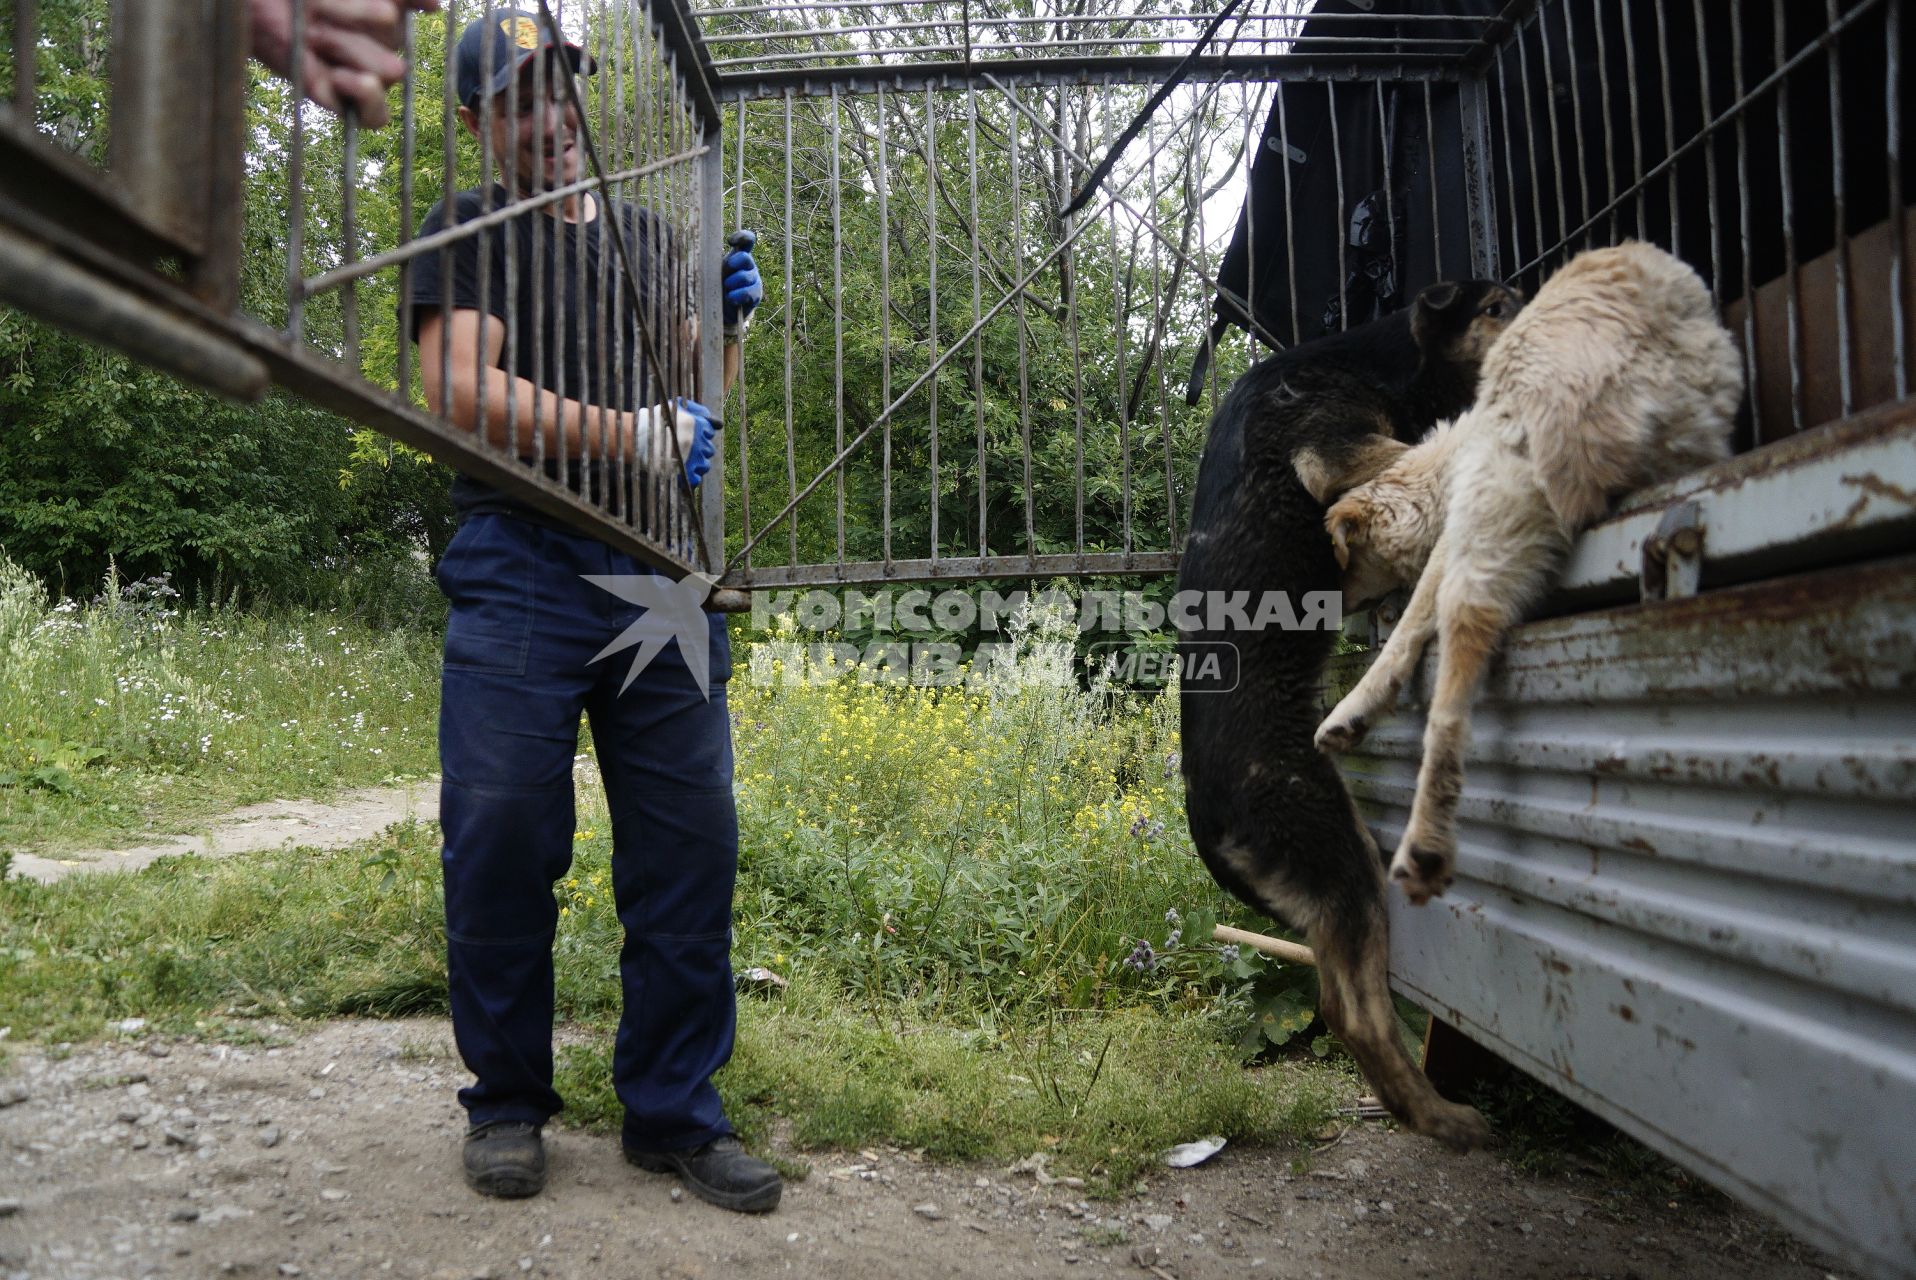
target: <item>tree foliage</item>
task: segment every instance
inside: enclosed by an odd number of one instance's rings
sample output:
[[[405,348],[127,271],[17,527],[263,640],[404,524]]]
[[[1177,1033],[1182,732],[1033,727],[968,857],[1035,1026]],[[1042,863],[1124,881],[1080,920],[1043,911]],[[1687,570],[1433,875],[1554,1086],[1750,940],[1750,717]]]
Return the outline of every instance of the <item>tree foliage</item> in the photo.
[[[1183,91],[1126,158],[1125,199],[1162,234],[1094,201],[1090,226],[1061,224],[1058,212],[1146,89],[1025,88],[1017,100],[987,89],[773,100],[726,113],[726,184],[742,142],[743,192],[728,190],[725,204],[756,229],[769,292],[747,351],[745,402],[732,404],[727,496],[730,543],[739,546],[748,477],[754,523],[761,526],[1004,295],[1017,297],[892,416],[844,468],[844,556],[853,560],[897,557],[1122,550],[1172,548],[1202,438],[1203,414],[1182,405],[1181,385],[1209,318],[1197,211],[1235,166],[1218,145],[1242,126],[1199,90]],[[0,318],[0,546],[49,580],[90,584],[113,562],[138,576],[168,570],[185,583],[283,599],[319,595],[342,568],[441,547],[451,531],[444,468],[331,414],[277,393],[255,406],[230,405],[8,312]],[[335,119],[310,106],[296,113],[288,87],[255,68],[249,113],[242,308],[273,327],[286,325],[295,125],[300,131],[299,272],[307,277],[346,260],[344,132]],[[433,16],[415,29],[413,189],[403,188],[405,133],[399,126],[359,134],[351,246],[361,255],[394,245],[442,193],[448,154],[455,189],[479,182],[479,148],[443,115],[446,23]],[[107,0],[42,0],[37,109],[41,131],[96,164],[105,161]],[[398,329],[399,271],[363,278],[349,299],[338,291],[306,301],[299,320],[305,340],[389,389],[413,355]],[[801,563],[839,555],[838,480],[827,480],[798,510],[795,535]],[[636,72],[615,86],[630,121],[657,118]],[[1033,0],[972,1],[973,17],[1031,17]],[[733,51],[723,36],[786,18],[748,14],[712,36],[716,56]],[[784,560],[791,536],[780,528],[753,555],[758,564]],[[1087,0],[1078,10],[1109,9],[1112,33],[1125,29],[1118,0]],[[1242,365],[1240,351],[1220,358],[1221,379]],[[613,77],[601,74],[592,91],[614,94]],[[643,131],[619,126],[628,148]],[[946,12],[915,7],[915,22]]]
[[[1206,417],[1182,402],[1183,383],[1210,321],[1198,208],[1236,168],[1225,145],[1242,127],[1204,90],[1181,91],[1127,154],[1114,185],[1140,219],[1098,201],[1068,227],[1057,215],[1112,137],[1144,102],[1148,88],[1023,87],[1012,94],[980,88],[774,99],[728,113],[726,153],[743,146],[744,191],[726,197],[756,229],[769,287],[745,364],[753,524],[759,528],[814,476],[1002,298],[1015,297],[934,378],[893,413],[844,467],[845,558],[883,558],[888,437],[892,556],[953,556],[1124,550],[1156,550],[1170,550],[1183,520]],[[799,562],[829,561],[838,555],[838,482],[830,479],[802,503],[796,519]],[[772,35],[793,18],[751,14],[707,21],[707,40],[716,57],[785,51],[779,43],[728,43],[725,35]],[[1032,17],[1031,0],[913,8],[912,21]],[[1109,12],[1108,27],[1078,27],[1081,34],[1126,35],[1125,5],[1097,0],[1071,7],[1083,15]],[[728,528],[739,540],[743,478],[736,457],[728,481]],[[791,552],[790,531],[768,534],[753,561],[781,564]],[[948,41],[949,32],[930,27],[885,37],[888,46]],[[1224,382],[1244,366],[1242,351],[1222,352],[1217,367]]]
[[[314,601],[334,598],[344,576],[376,574],[443,545],[451,529],[445,472],[425,458],[374,443],[337,416],[277,391],[254,405],[235,405],[9,310],[0,309],[0,547],[51,584],[77,594],[94,590],[111,565],[132,578],[167,572],[190,592],[251,600]],[[105,165],[109,42],[105,0],[41,0],[36,113],[41,132],[93,165]],[[258,70],[250,105],[242,306],[272,324],[284,320],[287,228],[284,173],[292,119],[287,89]],[[314,181],[307,207],[313,226],[309,262],[337,252],[338,197]],[[338,171],[339,131],[321,113],[307,109],[308,172]],[[395,335],[390,296],[375,283],[362,315],[389,317],[367,331],[368,365],[381,352],[390,371]],[[367,240],[394,231],[384,200],[362,201]],[[323,334],[341,327],[338,307],[320,305],[309,320]]]

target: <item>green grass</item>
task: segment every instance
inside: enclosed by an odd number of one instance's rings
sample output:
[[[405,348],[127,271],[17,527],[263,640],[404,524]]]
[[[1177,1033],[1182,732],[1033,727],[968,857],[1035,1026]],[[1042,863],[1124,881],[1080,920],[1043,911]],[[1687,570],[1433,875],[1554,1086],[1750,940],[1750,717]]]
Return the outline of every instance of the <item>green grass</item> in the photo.
[[[376,630],[340,614],[288,613],[261,615],[217,608],[179,611],[161,586],[110,587],[94,604],[52,600],[36,580],[0,555],[0,661],[8,676],[0,686],[0,850],[28,848],[41,852],[131,844],[149,833],[184,830],[233,806],[272,798],[324,796],[336,789],[423,777],[436,771],[437,637],[425,630]]]
[[[1219,915],[1260,926],[1217,891],[1187,841],[1176,764],[1175,698],[1008,683],[935,690],[874,685],[868,672],[817,669],[777,638],[744,655],[731,689],[742,840],[734,964],[770,968],[791,983],[780,997],[743,999],[738,1053],[719,1085],[748,1136],[777,1131],[803,1151],[892,1142],[945,1158],[1007,1158],[1041,1150],[1102,1188],[1124,1187],[1164,1146],[1205,1133],[1260,1140],[1307,1135],[1360,1086],[1346,1065],[1299,1054],[1247,1071],[1243,1060],[1310,1023],[1314,974],[1225,953],[1208,939]],[[158,1031],[256,1039],[264,1020],[443,1012],[446,995],[437,826],[409,822],[351,849],[275,851],[215,861],[170,857],[140,872],[0,884],[0,1019],[18,1041],[86,1041],[135,1016]],[[10,733],[100,744],[104,756],[73,761],[66,787],[9,784],[8,833],[100,832],[81,806],[171,780],[200,794],[308,793],[321,781],[358,781],[371,731],[339,722],[361,712],[408,767],[428,768],[434,664],[428,637],[369,633],[326,618],[153,617],[122,602],[61,611],[16,578],[0,580],[0,636],[24,657],[25,689],[6,694]],[[610,1124],[618,1116],[608,1077],[620,932],[609,893],[610,825],[602,794],[583,788],[556,949],[558,1014],[580,1035],[561,1055],[560,1083],[574,1124]]]
[[[866,673],[819,672],[792,649],[773,641],[755,648],[731,691],[737,751],[742,866],[737,909],[740,959],[790,976],[819,974],[879,1016],[901,1002],[919,1000],[967,1017],[988,1013],[992,1002],[1076,1009],[1109,1007],[1149,991],[1160,1000],[1210,1004],[1219,990],[1192,952],[1211,954],[1208,925],[1191,929],[1185,947],[1143,974],[1120,963],[1144,937],[1161,951],[1179,916],[1234,919],[1268,929],[1217,888],[1190,846],[1182,806],[1175,699],[1041,685],[930,689],[873,685]]]
[[[1253,1141],[1297,1141],[1312,1136],[1359,1085],[1341,1066],[1290,1061],[1246,1071],[1206,1017],[1140,1008],[1057,1021],[971,1026],[922,1021],[915,1010],[884,1027],[850,1010],[829,990],[798,985],[776,1000],[744,1003],[735,1058],[717,1079],[730,1116],[748,1142],[760,1142],[776,1127],[800,1150],[853,1150],[883,1141],[941,1159],[1002,1161],[1048,1152],[1053,1172],[1086,1176],[1095,1191],[1125,1190],[1169,1145],[1208,1133]],[[621,1116],[609,1082],[610,1034],[561,1050],[558,1075],[568,1123],[613,1129]]]
[[[353,849],[322,852],[295,850],[212,861],[189,857],[165,858],[136,874],[77,875],[50,886],[11,878],[0,885],[0,1024],[12,1025],[14,1037],[53,1041],[91,1039],[122,1018],[143,1017],[159,1031],[186,1032],[211,1028],[242,1036],[249,1019],[354,1014],[393,1015],[445,1008],[443,909],[437,878],[437,827],[416,823],[396,826],[378,840]]]
[[[856,972],[840,971],[820,948],[779,997],[743,997],[737,1055],[718,1081],[736,1124],[753,1140],[778,1127],[799,1150],[846,1149],[884,1140],[945,1158],[1008,1158],[1048,1150],[1057,1169],[1086,1176],[1095,1188],[1122,1189],[1166,1146],[1205,1132],[1258,1141],[1306,1137],[1361,1086],[1345,1065],[1302,1056],[1247,1072],[1232,1045],[1231,1003],[1221,994],[1139,980],[1103,1006],[1064,1012],[1037,998],[1051,980],[1007,977],[997,991],[964,995],[936,984],[874,1004]],[[0,885],[0,1020],[20,1039],[51,1043],[99,1038],[121,1019],[140,1016],[156,1032],[256,1041],[264,1019],[443,1012],[446,991],[435,826],[410,822],[352,850],[267,852],[221,860],[170,858],[138,873],[75,876],[52,886],[12,879]],[[568,1124],[611,1126],[619,1116],[608,1069],[618,998],[604,904],[579,898],[560,925],[560,1014],[587,1037],[560,1052],[559,1080]],[[580,857],[588,882],[597,848]],[[756,945],[740,935],[740,963]]]

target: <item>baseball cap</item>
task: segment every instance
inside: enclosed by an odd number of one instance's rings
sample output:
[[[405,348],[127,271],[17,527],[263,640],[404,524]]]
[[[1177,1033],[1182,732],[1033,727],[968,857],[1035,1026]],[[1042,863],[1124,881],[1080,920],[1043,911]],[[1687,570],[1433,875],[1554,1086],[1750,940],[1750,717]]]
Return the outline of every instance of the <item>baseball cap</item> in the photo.
[[[537,15],[520,9],[492,9],[466,26],[457,44],[454,57],[455,87],[460,103],[475,110],[481,98],[493,96],[509,86],[523,65],[541,49],[564,50],[574,71],[594,75],[597,63],[576,44],[553,41],[547,27]],[[486,64],[490,45],[490,68]]]

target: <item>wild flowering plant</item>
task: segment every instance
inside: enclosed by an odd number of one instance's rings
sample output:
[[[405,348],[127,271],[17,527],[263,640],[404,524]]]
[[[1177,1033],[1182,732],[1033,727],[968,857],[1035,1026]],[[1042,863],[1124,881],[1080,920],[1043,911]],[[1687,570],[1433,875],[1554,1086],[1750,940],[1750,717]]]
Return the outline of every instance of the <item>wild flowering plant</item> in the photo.
[[[37,578],[0,556],[0,656],[9,677],[0,686],[0,830],[106,823],[116,811],[129,823],[165,814],[172,781],[193,780],[182,800],[202,805],[216,793],[234,801],[310,794],[340,785],[426,775],[436,768],[436,637],[426,632],[380,631],[324,614],[266,614],[184,606],[164,576],[130,584],[111,579],[91,602],[53,598]]]
[[[1029,657],[1039,678],[1017,679],[1001,664],[938,687],[885,682],[880,672],[798,641],[788,623],[746,653],[728,693],[735,731],[742,858],[738,921],[739,963],[818,978],[881,1003],[914,1000],[983,1011],[1029,1001],[1065,1009],[1111,1008],[1141,1000],[1224,1012],[1236,1027],[1260,1016],[1243,990],[1267,969],[1259,956],[1226,965],[1202,930],[1146,940],[1144,931],[1180,911],[1213,922],[1220,911],[1244,918],[1193,856],[1181,807],[1175,690],[1141,693],[1075,678],[1068,621],[1029,614],[1013,623],[1022,662]]]
[[[1187,999],[1211,1001],[1234,1038],[1240,1055],[1247,1058],[1284,1045],[1315,1022],[1316,974],[1312,968],[1281,961],[1244,947],[1212,941],[1218,916],[1207,905],[1182,912],[1174,907],[1164,913],[1165,934],[1156,942],[1141,934],[1119,966],[1132,980],[1165,991],[1182,991]],[[1321,1057],[1330,1050],[1328,1038],[1319,1035],[1311,1046]]]

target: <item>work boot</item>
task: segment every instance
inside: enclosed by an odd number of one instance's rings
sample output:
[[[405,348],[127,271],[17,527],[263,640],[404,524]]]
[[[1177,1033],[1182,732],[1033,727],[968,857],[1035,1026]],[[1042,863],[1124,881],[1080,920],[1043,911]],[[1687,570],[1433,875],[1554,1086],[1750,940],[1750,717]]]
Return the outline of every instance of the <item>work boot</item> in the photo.
[[[724,1208],[744,1212],[767,1212],[778,1206],[783,1182],[773,1166],[746,1153],[734,1135],[724,1135],[702,1146],[683,1151],[647,1152],[625,1148],[625,1158],[632,1164],[653,1172],[677,1172],[686,1187],[697,1197]]]
[[[497,1121],[474,1126],[466,1135],[463,1146],[463,1169],[468,1184],[481,1194],[503,1198],[522,1198],[537,1194],[545,1185],[546,1163],[540,1127],[529,1123],[512,1121]]]

